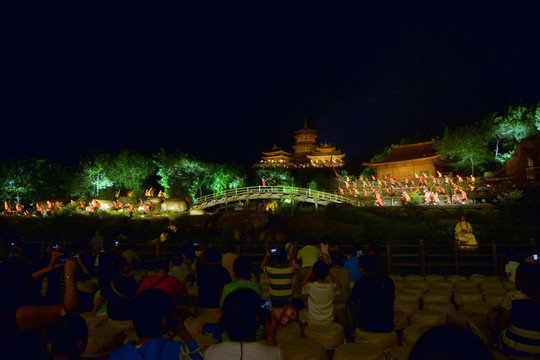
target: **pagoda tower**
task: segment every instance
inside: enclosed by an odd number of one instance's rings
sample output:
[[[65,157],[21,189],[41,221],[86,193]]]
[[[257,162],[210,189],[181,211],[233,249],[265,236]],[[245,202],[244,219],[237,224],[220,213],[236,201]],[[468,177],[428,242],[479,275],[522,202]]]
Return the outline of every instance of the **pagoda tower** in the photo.
[[[292,153],[287,152],[280,148],[275,144],[274,144],[273,148],[267,152],[263,152],[263,155],[259,164],[255,164],[252,166],[257,167],[265,168],[272,167],[279,167],[290,168],[295,167],[292,161]]]
[[[346,154],[341,153],[341,150],[337,150],[336,147],[332,146],[332,143],[324,143],[317,147],[315,151],[307,156],[310,161],[312,167],[333,167],[331,166],[339,167],[343,166],[343,159]]]
[[[305,164],[309,164],[310,162],[307,156],[317,150],[317,145],[316,140],[318,136],[317,131],[312,129],[308,128],[307,124],[307,120],[305,117],[304,122],[304,128],[298,130],[294,132],[295,145],[292,146],[294,150],[293,162],[297,165]]]

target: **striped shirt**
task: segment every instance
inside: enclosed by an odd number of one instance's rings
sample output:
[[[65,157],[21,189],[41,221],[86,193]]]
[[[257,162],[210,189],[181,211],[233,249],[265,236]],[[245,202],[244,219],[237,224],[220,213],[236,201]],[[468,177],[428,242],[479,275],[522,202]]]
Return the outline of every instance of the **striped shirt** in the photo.
[[[512,308],[509,320],[510,324],[507,330],[503,331],[501,335],[501,343],[503,351],[506,355],[512,355],[525,357],[529,356],[540,357],[540,333],[538,325],[540,322],[540,308],[536,305],[532,299],[521,299],[512,301]]]
[[[269,280],[270,292],[270,298],[274,307],[281,307],[288,303],[288,299],[292,296],[293,291],[292,286],[294,267],[289,264],[279,264],[275,265],[269,265],[264,267],[264,272],[267,276]]]

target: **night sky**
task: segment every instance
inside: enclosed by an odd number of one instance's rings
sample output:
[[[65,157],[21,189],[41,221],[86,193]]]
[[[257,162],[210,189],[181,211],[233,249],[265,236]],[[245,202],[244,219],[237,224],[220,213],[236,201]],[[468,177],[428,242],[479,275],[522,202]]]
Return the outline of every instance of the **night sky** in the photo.
[[[327,4],[321,7],[259,2],[234,9],[231,4],[166,7],[97,7],[78,5],[72,8],[24,8],[5,13],[2,52],[2,122],[4,143],[1,158],[43,157],[58,161],[74,161],[91,150],[115,153],[125,147],[144,154],[178,150],[205,161],[253,163],[275,143],[292,152],[294,130],[302,128],[306,116],[309,127],[319,131],[318,142],[330,142],[347,155],[345,161],[366,161],[389,145],[414,136],[423,141],[442,134],[445,125],[452,127],[482,120],[491,111],[501,112],[507,105],[529,105],[540,100],[540,32],[538,28],[539,6],[497,5],[444,8],[448,3],[419,8],[376,5],[348,7]]]

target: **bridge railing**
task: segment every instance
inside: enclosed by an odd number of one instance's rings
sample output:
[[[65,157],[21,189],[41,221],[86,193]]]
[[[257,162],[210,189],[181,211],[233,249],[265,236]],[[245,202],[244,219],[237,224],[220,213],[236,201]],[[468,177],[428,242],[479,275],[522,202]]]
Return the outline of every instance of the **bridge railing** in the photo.
[[[304,196],[340,203],[347,203],[360,206],[362,202],[339,195],[306,188],[301,188],[289,186],[253,186],[247,187],[228,189],[220,192],[216,192],[197,198],[194,204],[199,204],[216,199],[230,197],[237,195],[247,195],[255,193],[271,193],[288,194],[300,196]]]

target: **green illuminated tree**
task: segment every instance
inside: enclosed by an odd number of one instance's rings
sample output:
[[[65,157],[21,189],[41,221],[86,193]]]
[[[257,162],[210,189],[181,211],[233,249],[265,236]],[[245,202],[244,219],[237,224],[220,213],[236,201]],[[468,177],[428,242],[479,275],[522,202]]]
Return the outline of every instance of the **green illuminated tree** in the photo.
[[[98,154],[90,153],[82,158],[79,164],[79,168],[76,175],[77,183],[77,190],[80,195],[85,194],[96,197],[99,196],[101,191],[112,187],[113,183],[110,179],[107,171],[110,166],[110,156],[107,154]]]
[[[219,193],[227,189],[231,189],[246,186],[246,175],[241,167],[236,164],[232,163],[228,163],[226,164],[213,164],[211,167],[211,179],[208,185],[209,189],[217,193]]]
[[[488,145],[488,133],[481,124],[476,123],[463,127],[459,127],[451,131],[447,127],[441,139],[436,140],[435,147],[442,158],[450,161],[450,165],[457,170],[470,170],[470,173],[474,175],[476,170],[481,169],[483,165],[487,164],[493,156],[490,151]]]
[[[277,168],[262,168],[254,170],[258,180],[259,185],[263,176],[266,180],[268,186],[296,186],[295,178],[294,177],[289,169],[280,168],[276,167]]]
[[[143,190],[145,182],[148,178],[155,174],[155,166],[150,157],[138,154],[130,150],[125,149],[121,151],[107,163],[107,173],[115,188],[121,188],[129,190]]]

